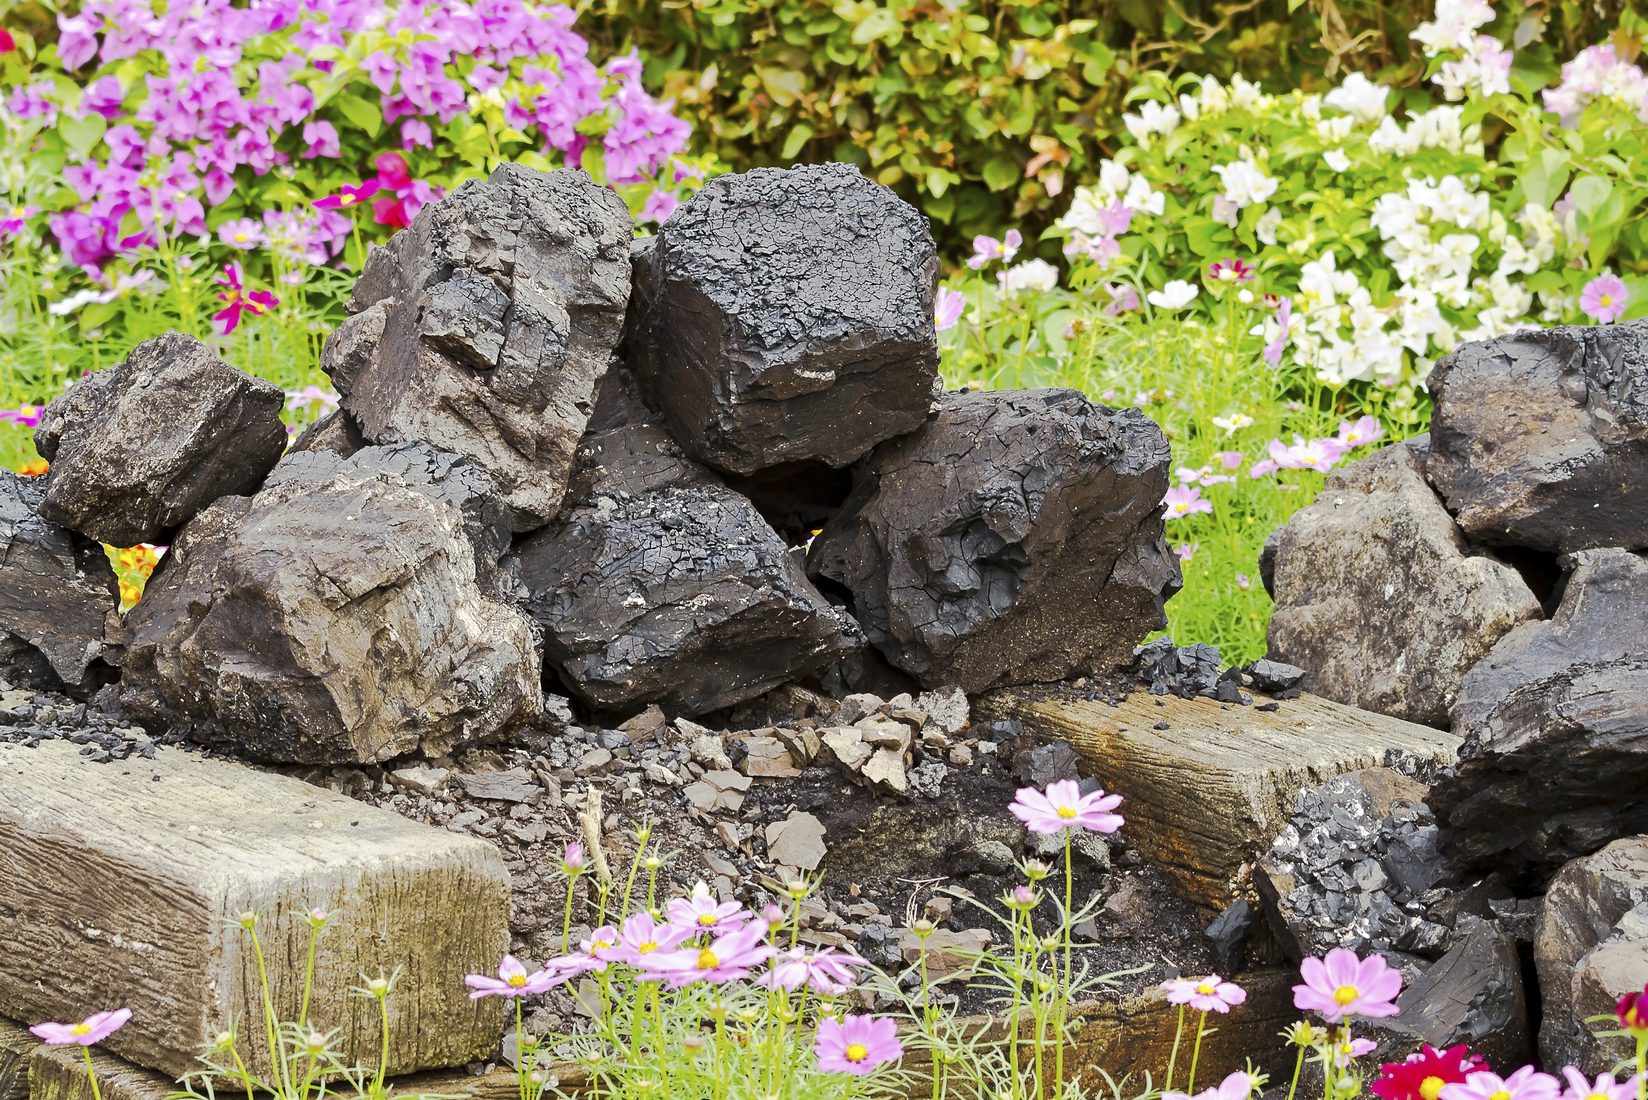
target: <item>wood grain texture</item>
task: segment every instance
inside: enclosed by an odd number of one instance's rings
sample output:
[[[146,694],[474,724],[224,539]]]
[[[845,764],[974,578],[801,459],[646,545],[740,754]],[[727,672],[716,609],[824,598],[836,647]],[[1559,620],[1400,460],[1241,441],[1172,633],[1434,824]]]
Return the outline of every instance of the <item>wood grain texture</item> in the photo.
[[[401,969],[402,979],[391,996],[391,1074],[458,1065],[492,1054],[502,1029],[500,1003],[467,1001],[462,981],[466,972],[491,971],[507,945],[508,877],[496,848],[479,840],[420,825],[297,780],[163,748],[154,760],[88,765],[67,742],[48,741],[35,748],[0,744],[0,966],[0,1014],[24,1021],[79,1019],[91,1011],[125,1004],[135,1017],[107,1046],[130,1061],[176,1076],[188,1071],[210,1035],[233,1024],[243,1037],[262,1034],[256,967],[249,938],[234,922],[241,912],[255,912],[280,1016],[296,1018],[309,930],[302,917],[313,906],[333,912],[319,942],[312,1023],[339,1030],[346,1061],[377,1064],[376,1006],[347,992],[368,977]]]
[[[0,1100],[28,1100],[29,1094],[28,1073],[28,1059],[40,1043],[22,1027],[4,1020],[0,1020]]]
[[[1392,749],[1435,760],[1452,760],[1459,738],[1445,732],[1356,709],[1308,695],[1284,701],[1272,712],[1211,701],[1135,692],[1114,707],[1104,701],[1063,698],[1057,689],[1021,688],[990,693],[975,704],[975,716],[986,719],[1018,718],[1035,736],[1067,740],[1084,759],[1084,772],[1098,777],[1106,788],[1125,795],[1126,838],[1173,877],[1190,900],[1219,909],[1244,892],[1247,866],[1268,847],[1287,820],[1298,791],[1350,770],[1380,765]]]

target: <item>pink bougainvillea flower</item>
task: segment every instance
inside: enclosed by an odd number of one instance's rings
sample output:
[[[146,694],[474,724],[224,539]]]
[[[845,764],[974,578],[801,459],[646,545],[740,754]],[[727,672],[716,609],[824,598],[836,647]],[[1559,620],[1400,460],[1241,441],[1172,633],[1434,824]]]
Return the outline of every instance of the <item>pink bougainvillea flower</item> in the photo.
[[[966,301],[965,295],[960,291],[947,288],[939,288],[935,300],[935,327],[937,331],[945,331],[955,326],[959,321],[965,309]]]
[[[506,954],[502,959],[496,976],[473,974],[466,976],[465,984],[471,990],[469,997],[473,1000],[496,996],[512,998],[541,994],[564,982],[569,975],[548,970],[528,971],[518,958]]]
[[[325,196],[311,203],[315,208],[325,210],[346,208],[364,203],[378,193],[381,185],[377,179],[369,179],[357,185],[343,185],[336,194]]]
[[[1214,261],[1209,268],[1209,277],[1216,282],[1231,283],[1248,282],[1254,277],[1255,271],[1252,266],[1238,257]]]
[[[1200,488],[1192,486],[1176,486],[1167,490],[1163,502],[1166,506],[1166,519],[1173,520],[1199,513],[1211,513],[1213,509],[1212,502],[1201,497]]]
[[[1290,326],[1292,315],[1292,297],[1283,297],[1277,300],[1276,311],[1277,335],[1266,346],[1263,353],[1264,360],[1272,367],[1279,367],[1290,336]]]
[[[1583,287],[1580,298],[1580,308],[1589,318],[1604,324],[1616,322],[1624,315],[1630,295],[1625,283],[1616,275],[1608,273],[1591,280]]]
[[[279,299],[267,291],[246,292],[239,264],[229,263],[224,265],[225,276],[217,281],[224,289],[217,297],[226,303],[225,307],[212,316],[220,325],[222,334],[227,335],[237,328],[244,312],[255,316],[267,313],[279,305]]]
[[[668,952],[677,948],[692,935],[692,931],[666,923],[658,923],[649,912],[639,911],[625,918],[620,928],[617,945],[609,957],[616,961],[639,967],[645,957],[660,952]]]
[[[674,951],[647,955],[639,962],[645,978],[665,981],[668,988],[674,989],[699,981],[718,984],[746,979],[753,968],[768,960],[777,950],[766,942],[766,928],[761,922],[751,922],[702,946],[688,946]]]
[[[33,1026],[28,1029],[46,1044],[52,1046],[78,1045],[88,1047],[104,1041],[132,1018],[132,1011],[126,1007],[94,1014],[83,1021],[73,1024],[45,1022]]]
[[[1385,436],[1385,431],[1376,416],[1366,415],[1353,422],[1341,422],[1335,439],[1346,451],[1376,442]]]
[[[750,918],[751,914],[736,902],[722,902],[713,895],[705,883],[697,883],[688,897],[672,899],[666,907],[666,918],[670,924],[686,930],[691,934],[728,932],[743,926]]]
[[[1616,1016],[1621,1028],[1630,1032],[1637,1037],[1648,1037],[1648,984],[1642,991],[1625,993],[1616,1003]]]
[[[1634,1100],[1639,1094],[1639,1081],[1635,1075],[1623,1082],[1616,1082],[1613,1073],[1605,1073],[1592,1080],[1574,1066],[1563,1068],[1562,1073],[1568,1083],[1568,1088],[1561,1093],[1561,1100]]]
[[[974,253],[967,262],[970,268],[977,270],[996,260],[1010,263],[1022,245],[1022,236],[1017,229],[1008,231],[1001,240],[985,235],[974,236],[973,244]]]
[[[857,1076],[867,1075],[883,1065],[902,1058],[903,1048],[897,1036],[897,1023],[890,1017],[875,1018],[861,1015],[850,1015],[839,1021],[832,1018],[823,1018],[818,1025],[814,1049],[822,1071],[846,1073]]]
[[[1198,978],[1184,978],[1169,980],[1161,985],[1169,1003],[1188,1006],[1202,1012],[1228,1013],[1231,1007],[1244,1003],[1247,997],[1246,991],[1239,985],[1224,980],[1217,973]]]
[[[850,953],[829,948],[815,949],[797,947],[781,954],[757,983],[765,988],[792,991],[805,987],[818,994],[838,997],[857,983],[856,969],[868,965],[867,960]]]
[[[1370,1092],[1384,1100],[1439,1100],[1442,1089],[1449,1084],[1463,1083],[1471,1074],[1487,1068],[1480,1055],[1472,1053],[1466,1045],[1460,1044],[1440,1051],[1426,1043],[1420,1051],[1408,1056],[1405,1061],[1382,1064],[1379,1078],[1370,1084]]]
[[[1304,1011],[1317,1011],[1328,1023],[1338,1023],[1351,1017],[1380,1018],[1394,1016],[1399,1012],[1394,1002],[1403,985],[1400,973],[1390,968],[1382,956],[1372,955],[1364,960],[1347,948],[1334,948],[1323,958],[1306,958],[1301,965],[1302,984],[1293,986],[1295,1006]]]
[[[1557,1079],[1530,1066],[1525,1066],[1504,1078],[1491,1071],[1482,1070],[1470,1074],[1464,1082],[1445,1084],[1439,1092],[1440,1100],[1558,1100],[1561,1089]]]
[[[1049,785],[1045,792],[1030,788],[1021,788],[1008,809],[1032,832],[1042,835],[1053,835],[1068,829],[1077,829],[1106,834],[1116,832],[1124,823],[1123,817],[1113,812],[1123,800],[1121,795],[1107,794],[1101,789],[1085,795],[1081,793],[1079,782],[1072,780],[1059,780]]]

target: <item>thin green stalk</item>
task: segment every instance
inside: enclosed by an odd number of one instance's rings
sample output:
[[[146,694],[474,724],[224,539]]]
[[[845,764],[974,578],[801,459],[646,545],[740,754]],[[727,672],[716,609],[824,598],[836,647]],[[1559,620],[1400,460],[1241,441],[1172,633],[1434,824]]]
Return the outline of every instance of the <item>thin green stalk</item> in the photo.
[[[305,970],[304,986],[298,1023],[300,1028],[306,1027],[311,1002],[316,951],[316,943],[319,932],[318,926],[311,922]]]
[[[1064,1087],[1064,1053],[1067,1016],[1073,981],[1072,966],[1073,850],[1073,829],[1066,828],[1065,833],[1064,855],[1065,867],[1065,891],[1062,918],[1062,942],[1063,956],[1062,981],[1059,977],[1059,968],[1055,962],[1055,985],[1056,1009],[1055,1040],[1057,1044],[1055,1056],[1055,1088],[1061,1094]]]
[[[1305,1058],[1305,1048],[1300,1046],[1286,1100],[1294,1100],[1301,1074]]]
[[[1177,1025],[1162,1092],[1172,1091],[1172,1085],[1185,1022],[1186,1006],[1182,1002],[1178,1007],[1178,1014]]]
[[[576,876],[569,876],[568,880],[567,893],[563,923],[563,935],[561,952],[564,956],[569,952],[570,942],[570,930],[573,910]]]
[[[265,1013],[265,1030],[277,1088],[281,1091],[290,1094],[291,1083],[284,1044],[279,1035],[279,1028],[271,991],[264,952],[254,923],[249,927],[258,973],[260,990]]]
[[[1206,1033],[1205,1023],[1207,1015],[1206,1011],[1200,1011],[1197,1022],[1197,1031],[1193,1049],[1187,1084],[1185,1092],[1193,1094],[1199,1060],[1199,1053],[1203,1038]]]
[[[377,997],[380,1007],[380,1058],[374,1086],[374,1096],[382,1096],[389,1056],[390,1021],[387,1006],[387,995]]]
[[[87,1076],[93,1095],[93,1100],[102,1100],[99,1083],[93,1064],[89,1045],[82,1047]]]

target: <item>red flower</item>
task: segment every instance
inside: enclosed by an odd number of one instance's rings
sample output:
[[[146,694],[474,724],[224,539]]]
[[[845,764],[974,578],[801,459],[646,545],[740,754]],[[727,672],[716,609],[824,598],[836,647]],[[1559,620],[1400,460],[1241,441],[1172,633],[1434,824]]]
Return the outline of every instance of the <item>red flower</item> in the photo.
[[[1621,1027],[1639,1036],[1648,1035],[1648,984],[1640,992],[1627,993],[1620,998],[1616,1007],[1616,1014]]]
[[[311,203],[316,209],[334,209],[350,207],[364,202],[376,194],[380,188],[379,179],[369,179],[358,185],[342,185],[337,194],[325,196]]]
[[[6,29],[0,28],[0,54],[12,52],[16,49],[16,44],[14,36]]]
[[[1370,1085],[1370,1091],[1383,1100],[1436,1100],[1445,1085],[1465,1082],[1471,1074],[1488,1068],[1479,1055],[1470,1052],[1468,1046],[1462,1044],[1439,1051],[1427,1044],[1405,1061],[1382,1064],[1380,1077]]]

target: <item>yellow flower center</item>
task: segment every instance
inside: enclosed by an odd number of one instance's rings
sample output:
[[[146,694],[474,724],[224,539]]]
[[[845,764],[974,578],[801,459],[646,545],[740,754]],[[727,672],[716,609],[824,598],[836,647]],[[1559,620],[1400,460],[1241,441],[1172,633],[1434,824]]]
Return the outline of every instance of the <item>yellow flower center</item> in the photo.
[[[710,913],[699,915],[698,923],[703,926],[715,926],[718,922],[718,917]]]
[[[1608,294],[1603,294],[1599,300],[1601,306],[1606,307],[1613,305],[1613,296]]]
[[[91,1029],[87,1024],[82,1022],[75,1025],[70,1029],[72,1035],[85,1035],[90,1033]]]
[[[1067,820],[1077,818],[1077,812],[1075,808],[1067,806],[1060,806],[1056,811],[1059,818]]]
[[[1334,1001],[1341,1006],[1349,1005],[1358,999],[1360,995],[1359,991],[1354,985],[1341,985],[1334,991]]]
[[[1446,1083],[1442,1078],[1435,1076],[1429,1076],[1422,1081],[1419,1092],[1423,1100],[1439,1100],[1440,1094]]]
[[[844,1053],[844,1057],[849,1061],[855,1063],[860,1063],[867,1059],[869,1053],[866,1047],[861,1044],[855,1043],[848,1046]]]
[[[527,983],[527,977],[523,974],[512,974],[506,980],[507,984],[514,988],[524,987]]]
[[[697,969],[704,970],[713,970],[718,968],[720,964],[718,958],[710,949],[706,948],[700,951],[697,960]]]
[[[234,240],[238,243],[244,243],[249,240],[249,236],[244,232],[239,232],[234,235]]]
[[[656,951],[659,945],[656,941],[648,941],[638,946],[637,951],[640,955]]]
[[[1196,986],[1196,990],[1199,994],[1210,995],[1216,993],[1216,986],[1210,981],[1204,980]]]
[[[1586,1100],[1610,1100],[1606,1093],[1594,1092],[1587,1096]]]
[[[1511,1093],[1507,1090],[1501,1089],[1491,1094],[1489,1100],[1512,1100]]]
[[[614,945],[611,941],[603,940],[597,940],[592,942],[591,949],[591,955],[598,951],[612,948]]]

